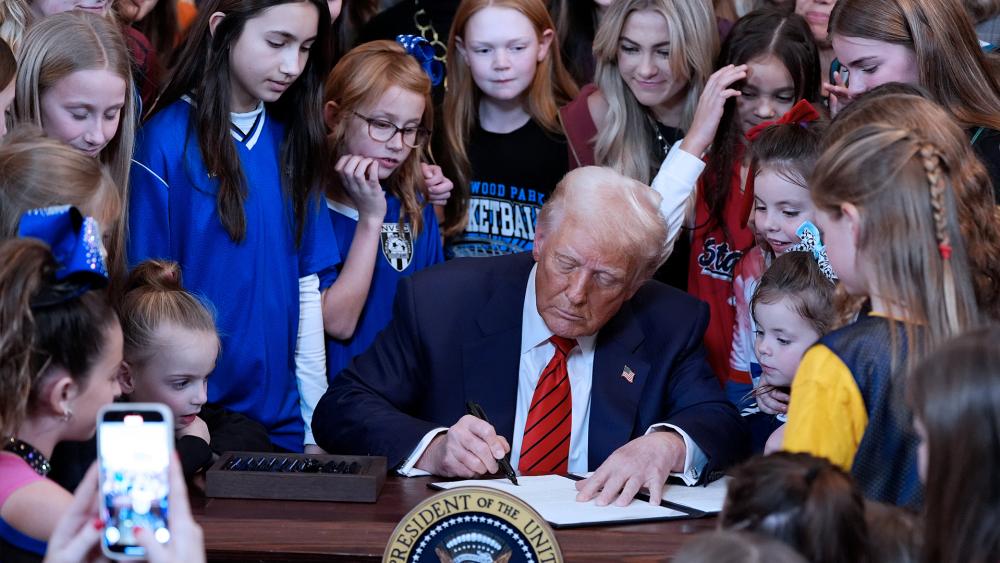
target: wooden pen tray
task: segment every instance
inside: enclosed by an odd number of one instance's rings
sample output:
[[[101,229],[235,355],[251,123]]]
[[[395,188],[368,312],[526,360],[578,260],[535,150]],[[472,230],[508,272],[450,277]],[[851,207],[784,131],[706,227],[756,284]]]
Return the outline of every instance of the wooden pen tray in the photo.
[[[354,502],[375,502],[386,478],[387,462],[386,457],[266,453],[254,452],[225,452],[206,472],[206,496],[221,498],[296,500]]]

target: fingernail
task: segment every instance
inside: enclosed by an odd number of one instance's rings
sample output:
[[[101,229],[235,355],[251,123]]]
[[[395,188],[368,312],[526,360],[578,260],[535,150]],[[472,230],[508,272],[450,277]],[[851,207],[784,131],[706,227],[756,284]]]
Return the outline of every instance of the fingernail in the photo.
[[[98,517],[93,520],[92,524],[95,530],[99,531],[103,529],[104,528],[104,524],[103,520],[99,517]]]

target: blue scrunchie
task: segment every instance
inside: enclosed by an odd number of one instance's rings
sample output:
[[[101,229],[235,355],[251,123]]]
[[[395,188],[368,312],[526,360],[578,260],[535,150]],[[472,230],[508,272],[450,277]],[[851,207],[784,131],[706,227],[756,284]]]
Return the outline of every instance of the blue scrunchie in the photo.
[[[420,36],[401,34],[396,37],[396,41],[403,46],[407,53],[414,57],[420,64],[424,71],[430,78],[433,86],[439,86],[444,78],[444,65],[439,61],[434,58],[435,53],[433,48],[427,40]]]
[[[70,206],[60,206],[29,210],[21,217],[18,234],[19,238],[37,238],[49,245],[58,269],[54,272],[55,281],[65,288],[45,300],[45,306],[68,300],[90,290],[104,287],[108,284],[109,276],[99,226],[93,218],[84,216],[77,208]]]

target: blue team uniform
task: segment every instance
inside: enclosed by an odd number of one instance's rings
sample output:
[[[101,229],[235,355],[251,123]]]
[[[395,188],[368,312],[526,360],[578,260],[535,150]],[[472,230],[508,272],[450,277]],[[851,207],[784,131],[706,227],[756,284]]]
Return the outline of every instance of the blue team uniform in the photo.
[[[173,259],[181,264],[186,288],[214,304],[222,350],[208,384],[208,399],[263,423],[275,445],[294,451],[302,451],[304,426],[300,411],[294,358],[299,320],[299,279],[338,264],[340,257],[329,223],[318,200],[309,209],[300,246],[296,244],[293,204],[281,185],[279,170],[284,127],[263,111],[246,135],[234,128],[233,135],[248,187],[244,208],[247,226],[245,239],[237,245],[223,228],[217,209],[217,181],[209,177],[200,154],[196,133],[190,126],[191,102],[183,98],[160,111],[139,131],[131,172],[128,256],[133,265],[150,258]]]
[[[387,211],[382,228],[379,254],[377,258],[367,300],[362,310],[353,337],[347,340],[327,339],[327,362],[328,376],[331,381],[354,357],[367,349],[381,330],[388,324],[392,317],[392,309],[398,281],[432,265],[442,262],[444,258],[438,225],[432,206],[426,205],[423,210],[423,227],[414,239],[409,223],[404,223],[402,231],[398,222],[401,211],[401,201],[394,196],[386,194]],[[348,249],[353,240],[357,223],[357,210],[328,201],[330,217],[338,248]],[[321,286],[330,286],[341,271],[339,265],[320,274]]]

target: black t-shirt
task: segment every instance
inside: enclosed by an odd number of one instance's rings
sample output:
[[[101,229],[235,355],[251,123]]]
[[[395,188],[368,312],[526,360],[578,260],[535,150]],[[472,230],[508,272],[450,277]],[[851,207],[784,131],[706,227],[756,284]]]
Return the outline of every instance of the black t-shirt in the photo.
[[[515,253],[532,249],[537,215],[545,201],[568,170],[568,150],[565,137],[547,132],[533,120],[529,120],[523,127],[509,133],[502,134],[487,132],[477,125],[470,136],[468,151],[471,166],[468,219],[465,231],[447,242],[445,255],[449,258],[464,256],[482,256]]]
[[[972,145],[977,154],[989,173],[992,182],[994,193],[994,203],[1000,203],[1000,131],[983,127],[984,128],[973,128],[969,130],[969,134],[972,139]]]

